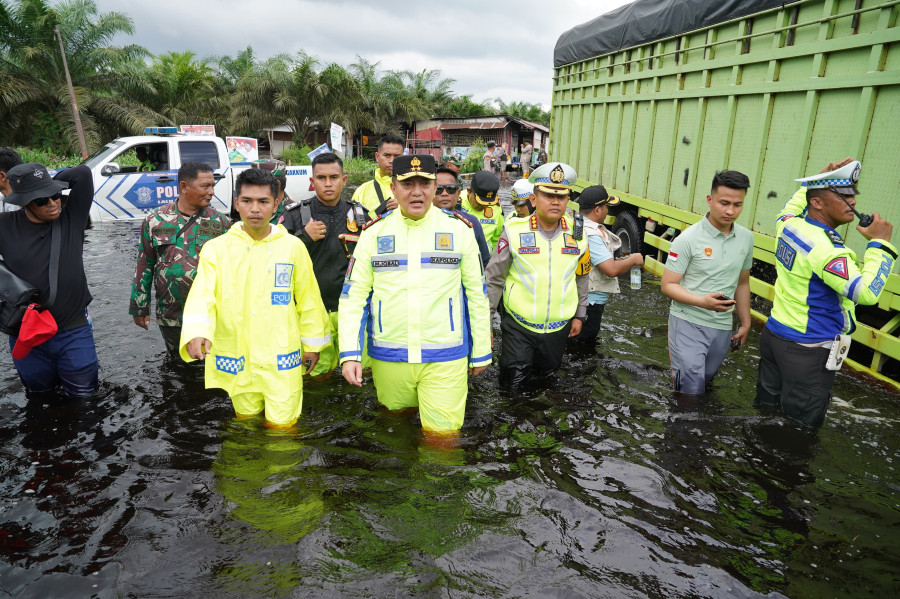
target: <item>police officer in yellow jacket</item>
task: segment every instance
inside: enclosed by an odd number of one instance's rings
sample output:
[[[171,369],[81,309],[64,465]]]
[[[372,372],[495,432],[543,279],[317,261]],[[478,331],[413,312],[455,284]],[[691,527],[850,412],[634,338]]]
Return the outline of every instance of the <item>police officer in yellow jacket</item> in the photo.
[[[829,359],[834,348],[836,358],[841,358],[841,342],[849,343],[849,335],[855,328],[855,304],[876,304],[897,259],[897,249],[889,243],[893,226],[874,212],[871,225],[856,228],[868,241],[862,267],[858,264],[855,253],[845,245],[836,228],[854,220],[853,210],[861,164],[848,158],[838,163],[830,163],[822,173],[801,180],[805,188],[795,194],[776,218],[777,247],[776,260],[777,277],[773,307],[760,341],[760,359],[755,406],[781,408],[787,416],[806,426],[817,427],[823,423],[829,402],[835,373],[843,359]]]
[[[569,165],[555,162],[543,165],[533,172],[535,211],[530,217],[510,219],[505,226],[486,271],[489,299],[492,311],[496,310],[502,294],[506,314],[502,320],[502,353],[499,361],[501,385],[516,390],[526,383],[535,375],[545,375],[559,369],[568,337],[578,335],[586,315],[590,265],[587,239],[583,232],[583,218],[580,213],[571,219],[566,213],[571,185],[576,181],[576,173]]]
[[[467,372],[478,376],[491,361],[489,313],[480,256],[470,223],[451,212],[431,207],[435,191],[436,162],[431,155],[411,155],[394,158],[392,191],[400,206],[369,222],[361,233],[348,269],[339,307],[340,358],[345,379],[358,387],[362,382],[360,361],[365,340],[372,363],[372,372],[379,401],[389,409],[419,408],[423,429],[444,434],[462,428],[467,392]]]
[[[498,178],[493,174],[487,171],[478,171],[473,176],[468,194],[461,199],[460,205],[463,210],[475,216],[481,224],[486,240],[492,253],[495,249],[503,227],[504,217],[498,194],[500,183]]]
[[[394,198],[391,190],[392,172],[392,163],[395,158],[404,154],[405,140],[398,135],[390,134],[381,138],[378,143],[375,158],[377,166],[373,179],[362,184],[355,191],[352,197],[352,201],[362,204],[368,212],[370,217],[373,218],[397,207],[397,202]]]
[[[276,208],[277,183],[269,172],[251,167],[237,176],[235,204],[242,222],[231,227],[227,233],[207,242],[202,249],[197,273],[185,304],[180,345],[181,356],[186,361],[205,359],[206,388],[221,388],[228,392],[239,418],[265,412],[266,425],[277,428],[291,427],[296,421],[302,408],[302,372],[314,367],[320,351],[330,344],[328,317],[322,302],[310,259],[303,243],[280,226],[269,223]]]

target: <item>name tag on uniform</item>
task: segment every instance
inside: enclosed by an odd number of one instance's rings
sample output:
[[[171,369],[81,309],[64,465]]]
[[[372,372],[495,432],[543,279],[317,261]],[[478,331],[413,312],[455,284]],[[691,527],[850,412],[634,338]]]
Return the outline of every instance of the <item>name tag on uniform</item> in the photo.
[[[536,247],[521,247],[516,251],[520,254],[540,254],[540,248]]]
[[[578,248],[564,247],[561,251],[562,254],[578,255],[580,252]]]

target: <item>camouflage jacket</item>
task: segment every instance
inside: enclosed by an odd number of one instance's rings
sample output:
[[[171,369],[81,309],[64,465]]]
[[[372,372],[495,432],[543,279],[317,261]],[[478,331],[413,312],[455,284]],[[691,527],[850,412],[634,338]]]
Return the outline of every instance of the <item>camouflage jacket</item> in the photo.
[[[274,225],[279,223],[284,212],[299,204],[298,202],[293,201],[287,193],[285,193],[283,199],[277,208],[270,222],[270,224]]]
[[[200,251],[205,242],[224,233],[230,225],[229,218],[210,207],[203,209],[199,217],[178,237],[174,237],[190,218],[180,213],[175,201],[150,213],[142,223],[136,268],[131,293],[129,312],[132,316],[149,316],[151,281],[156,292],[157,306],[157,323],[161,326],[181,326],[182,313],[189,289],[196,274]]]

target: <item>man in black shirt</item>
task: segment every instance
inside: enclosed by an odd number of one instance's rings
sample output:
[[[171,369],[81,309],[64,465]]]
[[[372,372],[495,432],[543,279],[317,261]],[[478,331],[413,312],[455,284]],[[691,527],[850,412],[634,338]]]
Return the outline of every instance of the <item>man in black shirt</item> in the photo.
[[[333,153],[323,153],[312,161],[312,180],[316,195],[286,209],[280,224],[303,241],[310,255],[324,305],[329,314],[332,325],[331,336],[333,346],[320,352],[319,362],[309,375],[314,378],[327,378],[337,365],[338,357],[337,310],[347,268],[360,231],[367,219],[365,207],[358,203],[341,199],[341,192],[347,180],[341,159]]]
[[[92,174],[86,166],[79,166],[64,170],[52,179],[45,166],[35,163],[25,163],[12,168],[7,173],[12,193],[5,198],[6,202],[24,209],[0,214],[0,253],[11,271],[37,288],[40,293],[36,303],[46,306],[51,303],[51,240],[55,234],[61,235],[55,300],[48,307],[58,327],[58,332],[47,341],[35,347],[22,359],[13,359],[15,366],[27,390],[32,393],[52,391],[59,385],[67,396],[76,397],[93,395],[98,386],[98,363],[91,326],[87,313],[87,306],[92,299],[88,288],[82,260],[84,236],[94,192]],[[66,200],[60,193],[67,187],[70,191]],[[10,336],[10,350],[15,346],[16,338]],[[51,231],[53,221],[59,221],[59,227]]]

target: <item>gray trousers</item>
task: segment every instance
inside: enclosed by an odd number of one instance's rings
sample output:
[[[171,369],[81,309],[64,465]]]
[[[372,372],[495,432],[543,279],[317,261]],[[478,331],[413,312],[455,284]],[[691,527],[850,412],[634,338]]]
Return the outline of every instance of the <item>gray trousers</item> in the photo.
[[[676,317],[670,314],[668,328],[668,340],[674,390],[681,393],[695,395],[704,393],[724,360],[730,347],[731,331],[712,328],[695,324]]]

